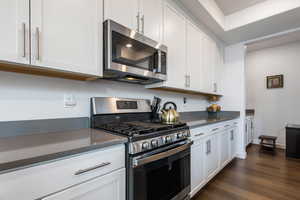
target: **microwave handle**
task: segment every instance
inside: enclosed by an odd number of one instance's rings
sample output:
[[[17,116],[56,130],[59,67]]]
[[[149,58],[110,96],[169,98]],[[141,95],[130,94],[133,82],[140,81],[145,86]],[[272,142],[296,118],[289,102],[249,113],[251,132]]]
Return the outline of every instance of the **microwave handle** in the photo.
[[[162,54],[161,50],[158,50],[158,67],[156,72],[159,73],[163,72],[162,71],[161,67],[162,69]]]

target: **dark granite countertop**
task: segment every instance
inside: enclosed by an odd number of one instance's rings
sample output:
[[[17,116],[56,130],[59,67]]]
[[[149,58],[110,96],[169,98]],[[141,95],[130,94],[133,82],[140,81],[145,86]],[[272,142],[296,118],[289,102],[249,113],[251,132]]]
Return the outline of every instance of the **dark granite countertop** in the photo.
[[[26,167],[42,163],[42,162],[54,160],[80,153],[117,144],[123,144],[127,142],[127,138],[118,136],[99,130],[85,128],[80,130],[60,132],[41,134],[35,134],[29,135],[0,138],[0,174]]]
[[[221,122],[228,121],[236,119],[240,117],[240,112],[230,111],[222,111],[218,113],[212,114],[207,113],[209,112],[204,111],[200,111],[198,112],[187,112],[181,113],[181,121],[185,122],[191,128],[195,128],[199,127],[213,124]]]

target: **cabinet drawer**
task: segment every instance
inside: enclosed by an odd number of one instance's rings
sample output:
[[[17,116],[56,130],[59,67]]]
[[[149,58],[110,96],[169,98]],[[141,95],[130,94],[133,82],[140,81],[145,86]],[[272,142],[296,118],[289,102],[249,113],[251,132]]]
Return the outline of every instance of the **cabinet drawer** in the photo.
[[[100,150],[88,152],[84,154],[61,160],[13,172],[1,175],[0,176],[0,183],[6,183],[0,187],[0,199],[19,200],[21,195],[23,200],[30,200],[39,198],[64,189],[76,184],[78,184],[96,177],[101,176],[115,170],[120,169],[125,167],[125,148],[124,144]]]

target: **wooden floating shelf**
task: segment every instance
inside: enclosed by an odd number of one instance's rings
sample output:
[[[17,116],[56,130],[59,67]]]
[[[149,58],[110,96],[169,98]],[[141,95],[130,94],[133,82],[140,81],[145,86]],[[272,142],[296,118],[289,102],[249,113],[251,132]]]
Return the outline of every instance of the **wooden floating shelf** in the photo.
[[[153,90],[165,91],[178,93],[194,95],[203,96],[209,97],[209,98],[213,96],[220,97],[222,97],[222,95],[218,94],[214,94],[202,92],[190,90],[188,90],[175,88],[163,86],[161,87],[151,88],[147,88]]]
[[[25,74],[35,75],[51,77],[61,78],[74,80],[87,81],[95,80],[101,78],[96,76],[78,73],[65,71],[61,70],[58,70],[47,68],[23,64],[19,64],[6,62],[0,62],[0,71],[13,72]]]

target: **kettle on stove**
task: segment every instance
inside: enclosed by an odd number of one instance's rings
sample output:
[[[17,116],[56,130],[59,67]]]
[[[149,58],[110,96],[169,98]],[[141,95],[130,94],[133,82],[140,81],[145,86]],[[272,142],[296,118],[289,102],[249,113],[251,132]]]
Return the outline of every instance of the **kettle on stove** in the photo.
[[[160,111],[162,111],[162,115],[161,117],[163,122],[167,124],[173,124],[178,122],[179,120],[179,113],[177,111],[177,105],[173,102],[166,102],[163,107],[164,108]],[[166,107],[171,106],[168,108]]]

